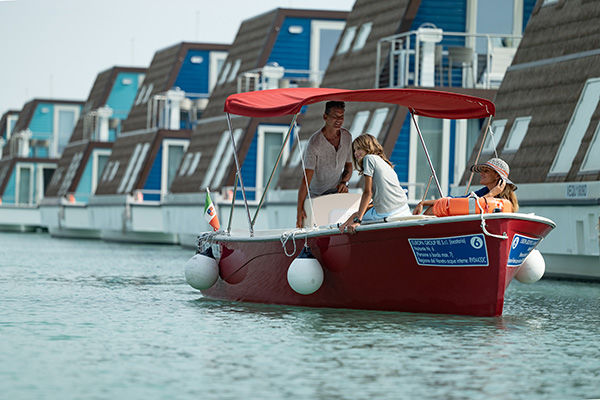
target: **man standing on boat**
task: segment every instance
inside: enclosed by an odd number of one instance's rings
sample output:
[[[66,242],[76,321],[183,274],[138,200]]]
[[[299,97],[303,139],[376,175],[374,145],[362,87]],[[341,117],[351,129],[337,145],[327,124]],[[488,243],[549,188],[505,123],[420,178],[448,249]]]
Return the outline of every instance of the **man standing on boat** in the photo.
[[[347,185],[352,173],[352,137],[349,131],[342,127],[344,119],[345,103],[337,101],[330,101],[326,103],[323,118],[325,122],[324,126],[310,137],[305,153],[305,172],[298,193],[297,216],[296,226],[299,228],[303,227],[306,214],[304,207],[304,203],[307,196],[307,181],[311,197],[335,193],[348,193]]]

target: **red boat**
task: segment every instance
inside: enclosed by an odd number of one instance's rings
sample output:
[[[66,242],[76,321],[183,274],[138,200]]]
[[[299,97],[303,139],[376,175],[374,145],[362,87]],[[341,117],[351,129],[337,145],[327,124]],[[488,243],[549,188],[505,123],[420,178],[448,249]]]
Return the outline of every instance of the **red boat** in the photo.
[[[497,316],[502,314],[505,290],[528,256],[537,245],[555,226],[551,220],[530,214],[498,213],[444,217],[412,216],[360,225],[355,234],[341,233],[335,225],[277,232],[254,232],[248,211],[249,229],[248,234],[234,234],[228,231],[200,235],[199,248],[212,250],[192,257],[185,269],[188,282],[209,298],[289,305],[471,315],[476,316]],[[313,89],[279,89],[237,94],[229,97],[225,105],[225,112],[254,117],[297,114],[304,105],[326,100],[387,102],[407,106],[412,114],[441,118],[475,118],[492,117],[495,105],[486,100],[459,94],[415,89],[347,90],[317,88]],[[298,257],[305,246],[312,253],[299,256],[310,261],[304,265]],[[204,282],[194,283],[194,276],[207,277]],[[301,276],[307,269],[309,275]]]

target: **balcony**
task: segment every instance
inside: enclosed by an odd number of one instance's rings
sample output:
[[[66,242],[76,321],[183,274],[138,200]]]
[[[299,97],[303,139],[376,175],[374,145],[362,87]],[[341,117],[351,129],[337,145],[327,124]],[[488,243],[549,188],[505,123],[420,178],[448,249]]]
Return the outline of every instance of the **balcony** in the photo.
[[[495,89],[499,87],[507,69],[510,65],[520,42],[521,36],[496,34],[472,34],[460,32],[445,32],[431,24],[425,24],[419,29],[383,38],[377,44],[375,88],[399,88],[412,86],[423,87],[439,86],[488,89]]]

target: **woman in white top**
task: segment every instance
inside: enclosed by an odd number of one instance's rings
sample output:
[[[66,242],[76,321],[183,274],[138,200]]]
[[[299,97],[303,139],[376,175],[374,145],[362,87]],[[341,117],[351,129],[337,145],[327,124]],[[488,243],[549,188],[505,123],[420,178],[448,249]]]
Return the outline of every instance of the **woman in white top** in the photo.
[[[386,217],[395,216],[411,215],[407,202],[407,196],[399,181],[391,163],[387,158],[381,145],[374,136],[366,133],[353,140],[353,156],[354,166],[364,178],[364,187],[358,211],[352,214],[344,224],[340,226],[340,231],[344,231],[348,227],[349,232],[354,232],[356,227],[363,221],[381,220]]]

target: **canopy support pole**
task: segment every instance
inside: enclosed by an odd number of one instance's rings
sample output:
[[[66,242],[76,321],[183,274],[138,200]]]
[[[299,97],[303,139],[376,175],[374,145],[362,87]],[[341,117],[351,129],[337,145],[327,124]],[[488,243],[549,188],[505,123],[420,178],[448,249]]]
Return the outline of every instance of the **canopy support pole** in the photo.
[[[272,170],[269,178],[261,196],[261,198],[256,211],[254,217],[251,222],[252,226],[254,226],[256,219],[264,201],[267,192],[271,183],[276,170],[281,159],[289,138],[294,126],[295,126],[297,117],[300,114],[295,114],[292,119],[287,133],[283,141],[278,157],[274,166]]]
[[[440,184],[438,180],[436,172],[433,165],[425,143],[423,137],[416,120],[414,115],[416,110],[410,108],[410,113],[414,124],[417,130],[419,137],[421,143],[424,150],[435,182],[441,197],[444,197],[444,195]]]
[[[234,158],[236,165],[236,172],[238,176],[240,183],[243,198],[248,220],[250,237],[254,237],[254,233],[252,223],[251,221],[249,208],[246,195],[245,189],[242,178],[240,165],[238,159],[237,150],[234,137],[233,132],[230,114],[227,111],[226,115],[229,129],[230,137]]]
[[[492,117],[491,114],[488,118],[488,119],[484,133],[475,161],[475,165],[477,164],[485,142],[490,125]],[[466,188],[465,195],[468,194],[474,173],[472,170],[470,173],[469,180],[468,180]]]
[[[238,175],[236,170],[236,172],[234,182],[233,194],[228,224],[227,233],[230,234],[231,230],[232,219],[235,205],[235,201],[237,193],[237,189]]]

